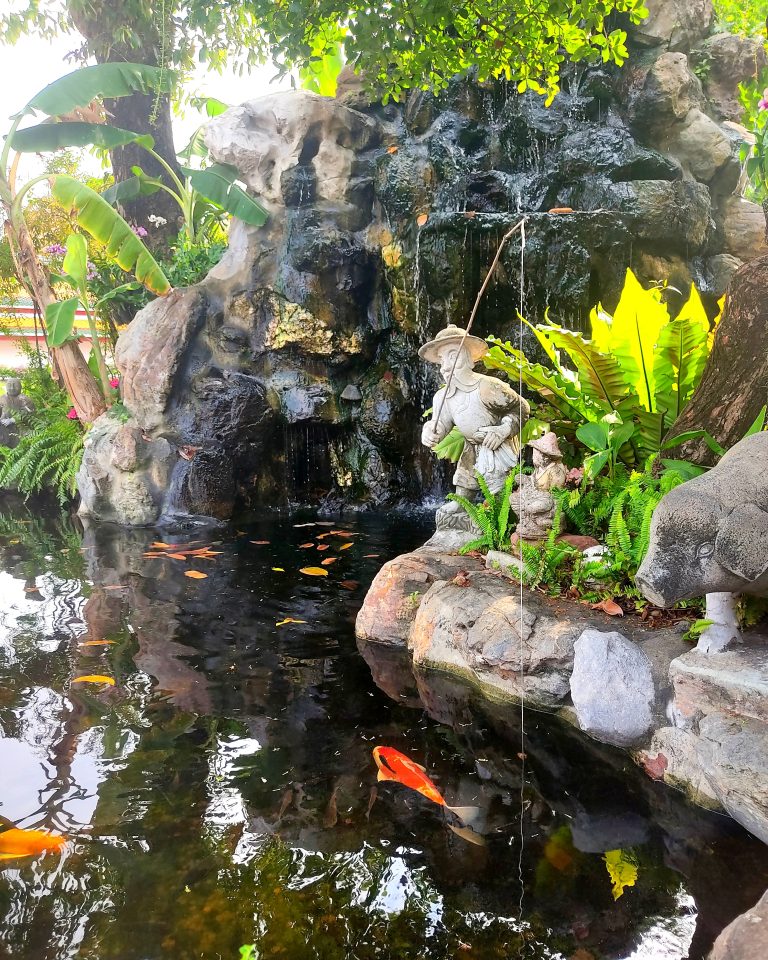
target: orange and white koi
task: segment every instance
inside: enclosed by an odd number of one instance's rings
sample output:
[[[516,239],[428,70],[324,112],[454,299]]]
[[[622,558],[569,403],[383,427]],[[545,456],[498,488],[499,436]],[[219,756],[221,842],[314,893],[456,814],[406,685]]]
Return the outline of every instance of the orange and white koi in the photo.
[[[473,822],[479,811],[477,807],[448,805],[438,788],[426,774],[425,768],[394,748],[383,746],[378,746],[373,749],[373,756],[378,768],[377,780],[397,782],[419,793],[436,804],[444,807],[465,823]]]

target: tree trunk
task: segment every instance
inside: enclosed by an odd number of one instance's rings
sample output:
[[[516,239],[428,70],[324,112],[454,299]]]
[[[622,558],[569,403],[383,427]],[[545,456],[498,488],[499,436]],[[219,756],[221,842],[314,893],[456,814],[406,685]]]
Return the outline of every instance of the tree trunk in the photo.
[[[72,402],[79,419],[85,423],[91,423],[106,410],[106,403],[92,374],[75,341],[67,341],[62,347],[50,349],[54,367]],[[7,220],[5,227],[19,278],[25,283],[39,312],[44,318],[46,306],[57,301],[41,266],[27,228],[23,222],[14,226]]]
[[[174,40],[173,14],[174,4],[170,3],[161,10],[159,5],[132,5],[115,4],[113,0],[92,0],[87,4],[67,4],[72,24],[87,41],[89,51],[100,64],[110,62],[135,62],[155,66],[168,63]],[[173,139],[170,98],[166,95],[136,93],[122,98],[104,100],[110,124],[138,133],[151,135],[155,142],[154,148],[181,179]],[[183,221],[180,208],[164,190],[121,204],[121,211],[128,221],[149,231],[145,241],[154,251],[166,247],[174,240]],[[172,189],[173,184],[164,168],[136,143],[110,151],[115,180],[120,181],[132,177],[132,166],[139,166],[149,175],[161,178]],[[115,37],[125,33],[126,26],[138,41],[138,46],[116,41]],[[155,227],[147,220],[150,214],[164,218],[167,222],[165,226]]]
[[[712,350],[699,385],[688,404],[670,429],[668,436],[672,437],[691,430],[705,429],[726,449],[741,439],[768,400],[768,298],[766,294],[766,275],[768,271],[768,255],[764,255],[742,266],[731,281],[724,314],[717,330]],[[686,443],[666,454],[704,465],[712,465],[718,458],[701,440]]]

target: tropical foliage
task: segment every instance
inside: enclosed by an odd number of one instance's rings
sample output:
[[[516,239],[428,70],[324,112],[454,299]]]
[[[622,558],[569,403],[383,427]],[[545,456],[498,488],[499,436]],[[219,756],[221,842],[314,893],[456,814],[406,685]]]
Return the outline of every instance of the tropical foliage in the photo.
[[[645,290],[629,269],[620,299],[612,317],[599,303],[591,312],[591,338],[549,322],[534,325],[522,318],[537,342],[545,362],[534,360],[512,343],[489,337],[491,347],[485,359],[486,367],[506,372],[516,383],[520,375],[524,384],[539,394],[543,403],[538,415],[565,441],[582,445],[592,454],[587,469],[598,474],[608,463],[612,470],[619,460],[630,466],[641,464],[662,448],[663,438],[691,396],[701,377],[712,342],[712,328],[695,287],[678,315],[673,320],[658,288]]]
[[[502,489],[496,494],[492,493],[482,475],[477,472],[476,476],[484,501],[477,504],[458,494],[449,494],[448,499],[459,503],[477,527],[482,531],[482,535],[464,546],[460,552],[465,553],[481,549],[500,550],[508,546],[512,529],[510,525],[510,497],[518,471],[514,470],[509,474]]]

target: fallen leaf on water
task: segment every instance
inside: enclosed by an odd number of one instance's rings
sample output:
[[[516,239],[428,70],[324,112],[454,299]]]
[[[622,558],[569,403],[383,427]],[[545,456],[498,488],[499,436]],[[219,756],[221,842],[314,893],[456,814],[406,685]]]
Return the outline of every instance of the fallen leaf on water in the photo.
[[[166,549],[173,549],[174,545],[159,541],[157,541],[150,544],[151,549],[152,548],[165,550]]]
[[[416,224],[420,227],[426,224],[430,216],[426,213],[421,213],[416,219]]]
[[[479,846],[485,846],[486,844],[484,837],[469,827],[457,827],[451,824],[447,824],[448,828],[455,834],[466,841]]]
[[[169,553],[165,555],[169,558],[185,561],[188,557],[182,553]]]
[[[308,523],[293,524],[294,528],[296,528],[313,527],[317,525],[315,522],[306,522]]]
[[[271,569],[276,572],[285,572],[284,568],[278,567],[272,567]]]
[[[305,549],[310,548],[315,544],[312,542],[308,542],[300,545],[299,546],[300,549]]]
[[[257,545],[266,545],[270,544],[270,541],[266,540],[251,540],[250,543]]]
[[[397,153],[399,149],[397,145],[390,145],[387,149],[387,153],[389,154],[393,154]]]
[[[349,580],[344,580],[340,582],[340,586],[348,590],[352,590],[356,589],[359,585],[359,581]]]
[[[288,624],[298,624],[307,623],[307,621],[299,619],[295,619],[290,617],[286,617],[286,618],[280,621],[275,623],[275,626],[278,627]]]
[[[25,593],[27,593],[40,592],[40,588],[36,586],[32,587],[29,587],[25,588]]]
[[[363,555],[363,558],[377,558],[381,555],[375,554],[366,554],[368,555]]]
[[[352,531],[346,530],[332,530],[329,535],[335,535],[348,537],[353,536],[358,536],[359,534]]]
[[[337,561],[339,559],[336,557],[329,557],[322,560],[321,563],[322,566],[328,566]]]
[[[573,208],[567,207],[553,207],[548,210],[548,213],[551,214],[557,215],[573,213]]]
[[[95,646],[112,645],[116,643],[116,641],[108,640],[90,640],[79,643],[79,646]]]
[[[329,549],[329,545],[325,544],[318,544],[317,546],[317,550],[320,551],[325,551]]]
[[[194,579],[202,579],[207,578],[208,575],[199,571],[193,570],[188,570],[183,574],[187,577]]]
[[[376,785],[373,785],[370,790],[368,803],[365,816],[367,820],[370,818],[370,814],[373,807],[376,801],[378,794],[378,790]]]
[[[325,539],[331,535],[331,532],[324,532],[326,533],[319,534],[316,539],[319,540]]]
[[[338,548],[341,550],[345,550],[350,548],[354,545],[351,541],[347,543],[343,544]]]
[[[166,556],[166,554],[161,552],[145,552],[143,555],[144,558],[162,558]]]
[[[638,862],[630,852],[617,849],[605,853],[603,859],[612,882],[612,891],[614,900],[619,899],[623,894],[626,887],[634,886],[638,876]]]
[[[72,683],[82,682],[106,684],[111,686],[115,686],[115,680],[110,677],[102,675],[84,675],[72,679]]]
[[[328,576],[328,571],[321,567],[309,566],[310,567],[301,568],[299,572],[311,576]]]
[[[527,754],[523,752],[518,752],[516,755],[519,760],[523,761],[527,759]]]
[[[624,612],[621,606],[613,600],[605,599],[598,603],[592,604],[591,608],[595,610],[600,610],[610,616],[624,616]]]

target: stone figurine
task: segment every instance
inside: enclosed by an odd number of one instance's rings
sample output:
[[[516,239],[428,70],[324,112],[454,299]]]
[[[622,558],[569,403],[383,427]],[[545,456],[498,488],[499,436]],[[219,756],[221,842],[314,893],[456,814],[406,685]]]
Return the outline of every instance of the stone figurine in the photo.
[[[743,439],[728,451],[711,471],[684,483],[667,493],[657,507],[652,520],[650,548],[636,576],[637,586],[650,601],[662,607],[667,607],[680,600],[707,595],[707,618],[714,623],[702,633],[697,648],[707,652],[720,652],[740,637],[735,611],[735,596],[742,593],[768,595],[768,433],[762,432]]]
[[[534,473],[530,475],[522,474],[516,479],[516,488],[510,496],[511,509],[520,518],[515,532],[520,539],[539,541],[547,537],[553,526],[556,510],[556,503],[550,491],[554,488],[564,488],[566,481],[567,469],[563,462],[563,455],[559,448],[556,436],[553,432],[549,432],[528,444],[533,450]],[[565,524],[561,522],[557,534],[561,533]]]
[[[440,366],[440,371],[447,384],[434,395],[432,418],[422,428],[422,443],[432,449],[456,426],[465,438],[465,445],[452,479],[457,493],[471,499],[475,497],[480,488],[476,476],[477,472],[484,478],[493,493],[500,491],[509,473],[518,462],[520,449],[518,435],[530,412],[529,404],[507,384],[496,378],[475,372],[474,367],[487,351],[487,343],[478,337],[468,336],[464,339],[464,330],[450,323],[419,350],[419,357]],[[439,508],[437,516],[437,528],[475,531],[460,504],[452,501]]]
[[[27,396],[22,393],[21,381],[16,378],[10,378],[5,381],[6,392],[4,396],[0,397],[0,445],[8,447],[16,447],[19,436],[18,418],[33,413],[35,409],[33,401]]]

